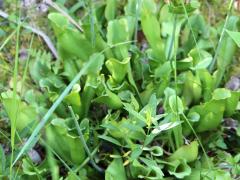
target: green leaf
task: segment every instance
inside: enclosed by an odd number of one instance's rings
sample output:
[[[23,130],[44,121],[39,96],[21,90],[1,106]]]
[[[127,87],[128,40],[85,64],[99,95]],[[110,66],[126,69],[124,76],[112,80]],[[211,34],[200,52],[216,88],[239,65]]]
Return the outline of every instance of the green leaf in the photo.
[[[113,138],[105,135],[99,135],[98,137],[102,139],[112,143],[119,146],[122,146],[120,142]]]
[[[2,175],[6,173],[6,168],[5,170],[6,166],[6,160],[5,153],[2,147],[2,145],[0,145],[0,163],[1,161],[0,166],[0,174]]]
[[[111,92],[110,90],[106,89],[106,94],[104,94],[94,99],[93,98],[93,102],[106,104],[109,108],[114,109],[118,109],[122,107],[122,102],[118,95],[115,95],[117,94]]]
[[[178,1],[175,1],[175,3],[171,3],[169,7],[170,12],[174,13],[175,14],[181,14],[190,13],[194,11],[198,8],[200,7],[200,2],[199,4],[198,0],[193,0],[188,3],[185,3],[184,2],[183,0],[182,3]],[[183,2],[185,7],[185,10],[184,9],[183,4],[182,6]],[[185,11],[186,10],[186,13]]]
[[[136,159],[134,159],[132,163],[130,165],[130,169],[131,173],[134,178],[138,178],[148,176],[151,171],[150,167],[145,166]]]
[[[139,157],[142,153],[143,151],[142,146],[138,146],[140,145],[137,146],[133,148],[132,147],[132,151],[131,154],[130,159],[133,161]]]
[[[238,101],[240,96],[240,92],[233,92],[235,91],[231,92],[230,90],[223,88],[220,88],[216,89],[213,93],[213,99],[216,100],[225,100],[225,109],[224,114],[228,116],[231,116],[233,114],[237,107]]]
[[[137,12],[137,7],[139,3],[138,4],[138,0],[128,0],[127,4],[124,8],[125,14],[131,16],[137,16],[135,15],[139,12]]]
[[[110,59],[105,62],[106,66],[110,72],[112,76],[113,79],[118,83],[122,82],[126,75],[128,71],[128,63],[130,62],[130,58],[126,58],[122,61],[119,61],[113,58]]]
[[[145,117],[138,112],[134,110],[132,106],[130,104],[124,103],[124,108],[127,112],[128,110],[129,115],[130,113],[131,115],[141,121],[139,123],[143,125],[143,127],[146,123],[146,121]]]
[[[214,179],[219,180],[217,179],[222,180],[222,179],[226,180],[232,180],[231,176],[229,171],[227,171],[219,169],[214,170],[210,171],[208,170],[210,169],[202,169],[201,172],[201,176],[206,178],[207,179]]]
[[[76,84],[73,88],[71,92],[64,98],[64,102],[68,103],[67,104],[72,106],[75,112],[79,114],[79,113],[81,106],[81,101],[79,93],[80,91],[80,85],[78,84]]]
[[[222,39],[221,43],[219,47],[219,52],[217,58],[217,66],[218,68],[216,74],[215,87],[218,87],[221,82],[222,78],[223,78],[224,74],[228,67],[231,63],[233,59],[233,57],[237,49],[237,46],[231,37],[229,36],[224,35]],[[227,26],[226,28],[231,31],[238,31],[238,29],[239,17],[235,16],[230,16],[228,22]]]
[[[106,1],[105,16],[108,21],[113,20],[116,14],[117,10],[117,1],[115,0],[108,0]]]
[[[164,175],[162,171],[160,166],[152,159],[142,158],[142,157],[140,158],[143,163],[146,164],[146,165],[151,171],[148,176],[149,179],[162,179]]]
[[[226,30],[226,31],[228,34],[237,45],[239,48],[240,46],[240,32],[230,31],[231,30]]]
[[[156,157],[164,155],[163,154],[163,149],[161,147],[157,146],[153,146],[149,148],[147,147],[143,147],[144,152],[145,151],[149,151],[153,156],[158,156]]]
[[[232,116],[236,110],[237,108],[240,96],[240,92],[238,92],[232,91],[231,93],[231,97],[226,100],[225,105],[225,110],[224,115],[226,115],[228,117]]]
[[[58,50],[61,57],[64,61],[69,59],[76,58],[80,58],[81,60],[86,62],[91,55],[95,50],[92,46],[91,41],[87,40],[85,35],[80,32],[75,28],[73,27],[65,16],[59,13],[51,13],[47,16],[52,23],[53,28],[56,35],[57,36]]]
[[[78,136],[71,134],[70,135],[69,129],[65,122],[65,120],[57,118],[58,119],[53,119],[51,123],[47,128],[47,141],[49,146],[62,158],[67,162],[73,165],[79,165],[84,161],[85,157],[86,157],[84,148],[81,141]]]
[[[126,18],[123,18],[119,19],[114,19],[116,20],[109,21],[107,29],[107,41],[110,46],[110,47],[116,45],[120,43],[123,43],[113,48],[114,52],[115,55],[117,59],[123,59],[128,57],[128,46],[130,45],[125,43],[129,41],[130,34],[129,36],[130,31],[128,25],[128,21]]]
[[[111,163],[106,170],[105,175],[105,180],[116,180],[114,179],[123,180],[127,180],[126,174],[125,171],[122,160],[121,158],[115,158]]]
[[[177,69],[182,71],[185,70],[186,70],[192,67],[193,65],[193,58],[192,57],[188,57],[182,60],[178,61],[177,62]]]
[[[1,94],[1,100],[6,111],[8,115],[11,122],[11,123],[16,122],[16,129],[20,131],[26,128],[32,129],[32,126],[34,122],[37,118],[37,113],[35,108],[31,106],[26,104],[25,102],[21,101],[19,97],[18,96],[15,100],[13,97],[13,93],[10,91],[9,91]]]
[[[166,62],[157,68],[155,70],[154,74],[156,78],[161,77],[161,78],[165,77],[169,77],[172,71],[171,65],[169,61]]]
[[[213,97],[211,97],[215,100],[227,99],[227,98],[231,97],[231,93],[230,90],[223,88],[220,88],[216,89],[213,93]]]
[[[169,174],[174,175],[176,178],[181,179],[185,177],[190,175],[191,173],[191,169],[189,165],[187,163],[185,159],[180,159],[172,161],[168,167],[168,170]]]
[[[142,29],[146,38],[153,50],[153,54],[157,57],[157,60],[162,61],[163,61],[166,59],[164,51],[164,46],[162,42],[161,36],[160,25],[157,19],[156,14],[157,9],[156,6],[155,2],[152,0],[143,0],[142,4],[141,15],[141,21]]]
[[[197,169],[193,168],[192,167],[190,176],[184,178],[184,180],[201,180],[201,169]]]
[[[90,56],[86,71],[85,70],[85,74],[92,74],[96,75],[97,74],[101,71],[104,61],[104,55],[103,57],[102,53],[95,53]]]
[[[200,115],[200,119],[197,123],[196,130],[198,132],[202,132],[212,130],[217,128],[221,122],[225,108],[225,104],[224,100],[212,100],[204,104],[193,107],[190,111],[191,112],[195,112],[199,114]]]
[[[200,115],[199,114],[195,112],[192,112],[188,114],[188,119],[192,122],[198,122],[200,119]]]
[[[176,98],[176,95],[173,95],[169,97],[169,105],[172,111],[172,112],[182,114],[184,110],[183,104],[182,101],[178,96]]]
[[[197,74],[198,76],[201,81],[201,85],[204,101],[205,99],[205,102],[210,100],[212,96],[212,93],[214,89],[214,80],[210,73],[205,69],[200,69],[202,70],[197,70]]]
[[[153,130],[151,133],[156,135],[157,134],[161,133],[160,132],[168,130],[177,126],[183,122],[179,121],[177,122],[173,122],[161,124],[157,127],[154,129]]]
[[[47,172],[47,168],[45,164],[45,168],[43,164],[41,167],[41,165],[37,167],[30,162],[26,159],[23,159],[22,166],[23,172],[25,175],[29,175],[30,177],[33,176],[33,178],[35,174],[35,176],[38,175],[45,175],[43,174]]]
[[[198,103],[201,97],[202,93],[201,82],[199,76],[197,75],[194,76],[192,72],[190,71],[186,71],[188,72],[184,73],[185,77],[185,81],[183,89],[183,97],[185,101],[186,105],[189,105],[193,103]]]
[[[192,162],[196,160],[198,155],[198,147],[199,145],[197,141],[194,141],[192,142],[188,145],[184,145],[182,146],[173,153],[168,159],[170,161],[178,160],[183,159],[187,161],[185,162]]]
[[[195,70],[200,69],[204,69],[208,68],[212,61],[212,57],[208,57],[206,58],[201,61],[193,68],[191,68]]]

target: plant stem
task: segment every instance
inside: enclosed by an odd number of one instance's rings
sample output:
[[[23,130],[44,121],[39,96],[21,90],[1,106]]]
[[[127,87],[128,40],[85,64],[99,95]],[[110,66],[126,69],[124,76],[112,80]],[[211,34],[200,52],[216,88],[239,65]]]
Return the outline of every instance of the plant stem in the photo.
[[[34,36],[34,35],[33,33],[31,37],[30,44],[28,54],[27,60],[26,63],[24,70],[23,77],[21,83],[21,88],[20,95],[22,95],[23,91],[24,84],[27,77],[27,73],[30,59],[31,55],[30,54],[31,49],[32,51],[32,47]]]
[[[56,10],[64,16],[75,26],[76,26],[77,29],[81,32],[83,32],[83,30],[79,24],[69,15],[55,3],[51,0],[44,0],[45,3],[50,6]]]
[[[72,175],[74,175],[76,179],[81,180],[76,174],[68,165],[57,153],[58,152],[56,152],[50,147],[51,146],[46,143],[44,139],[40,138],[40,142],[45,146],[47,147],[47,150],[52,152],[61,162],[69,171],[70,172],[74,174]]]
[[[185,120],[191,129],[196,138],[199,143],[199,145],[200,145],[202,150],[203,150],[204,155],[207,161],[208,167],[210,172],[211,169],[211,166],[209,162],[209,159],[204,147],[203,146],[197,134],[191,124],[188,119],[185,115],[186,114],[182,114]]]
[[[31,135],[17,156],[13,164],[14,165],[24,153],[32,147],[36,142],[38,134],[48,121],[50,117],[59,105],[71,90],[72,88],[86,72],[87,69],[89,65],[89,63],[86,63],[81,70],[74,78],[70,83],[64,90],[58,98],[53,104],[33,131]]]
[[[89,60],[82,68],[79,72],[68,85],[53,104],[41,120],[37,126],[36,126],[31,135],[27,141],[18,154],[15,160],[12,165],[12,166],[19,160],[22,155],[32,147],[33,147],[37,140],[37,137],[39,133],[48,121],[51,116],[59,105],[68,94],[71,90],[72,88],[80,79],[86,72],[91,62]],[[124,44],[130,43],[133,41],[125,41],[127,42],[123,42],[113,45],[115,46],[108,47],[101,51],[99,54],[102,54],[109,49],[110,49],[113,47],[115,47]]]
[[[73,170],[76,172],[83,168],[90,160],[90,159],[89,155],[83,162],[80,166]],[[94,156],[96,154],[99,147],[99,145],[92,151],[91,156]]]
[[[233,2],[233,0],[230,0],[230,2],[229,6],[228,11],[224,25],[221,33],[220,38],[218,42],[218,43],[214,57],[211,64],[209,68],[210,73],[211,72],[213,71],[217,60],[217,56],[220,50],[221,45],[223,38],[225,34],[225,32],[228,22],[232,9],[234,0]]]
[[[173,29],[172,33],[172,37],[168,54],[168,60],[170,60],[170,64],[173,72],[174,74],[174,81],[176,96],[176,113],[174,113],[175,118],[174,121],[180,120],[179,119],[178,105],[177,96],[177,70],[176,63],[177,65],[176,58],[175,40],[176,33],[177,19],[177,15],[174,15]],[[177,127],[173,129],[174,139],[175,137],[176,149],[177,149],[183,144],[183,140],[182,136],[181,127]],[[172,50],[174,53],[174,65],[173,67],[173,62],[171,56]]]
[[[89,156],[90,162],[92,165],[98,172],[103,173],[104,171],[103,169],[96,164],[90,151],[85,140],[80,127],[79,125],[76,117],[71,106],[68,106],[69,109],[72,117],[74,121],[77,131],[79,135],[79,137],[81,141],[88,156]]]
[[[189,17],[185,6],[183,0],[181,0],[181,4],[184,10],[184,13],[188,23],[188,25],[192,34],[194,42],[195,43],[199,58],[201,59],[201,56],[200,51],[198,47],[196,37],[195,37],[193,29],[189,19]]]
[[[17,26],[16,35],[16,41],[15,54],[14,67],[13,84],[13,101],[14,111],[12,115],[11,122],[11,157],[10,164],[11,162],[10,171],[10,178],[12,178],[13,161],[15,146],[16,125],[16,123],[18,118],[19,104],[19,103],[17,95],[17,86],[18,80],[17,82],[18,76],[18,72],[19,54],[19,47],[21,24],[20,20],[21,14],[19,9],[19,14]]]

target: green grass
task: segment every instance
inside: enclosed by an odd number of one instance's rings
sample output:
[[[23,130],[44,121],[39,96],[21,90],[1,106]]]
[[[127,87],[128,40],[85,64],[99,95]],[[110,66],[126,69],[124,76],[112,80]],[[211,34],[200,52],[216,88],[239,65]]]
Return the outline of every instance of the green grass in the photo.
[[[16,48],[14,64],[13,84],[13,100],[14,98],[13,104],[14,108],[16,108],[12,115],[13,119],[11,119],[11,159],[10,174],[10,178],[12,175],[13,162],[15,147],[15,141],[16,125],[18,117],[19,103],[18,105],[17,96],[17,90],[18,74],[19,54],[19,50],[20,34],[21,26],[20,17],[21,17],[20,13],[18,18],[19,18],[17,27],[16,38]]]

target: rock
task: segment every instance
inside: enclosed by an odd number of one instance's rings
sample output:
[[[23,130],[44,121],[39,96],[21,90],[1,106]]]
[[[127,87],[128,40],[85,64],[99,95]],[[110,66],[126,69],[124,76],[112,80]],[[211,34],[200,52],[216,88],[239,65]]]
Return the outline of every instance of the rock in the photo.
[[[28,152],[28,154],[30,158],[34,163],[39,164],[42,160],[39,154],[36,150],[32,149]]]
[[[234,90],[235,91],[240,89],[240,81],[239,77],[235,76],[232,76],[230,80],[229,80],[225,86],[227,89]]]

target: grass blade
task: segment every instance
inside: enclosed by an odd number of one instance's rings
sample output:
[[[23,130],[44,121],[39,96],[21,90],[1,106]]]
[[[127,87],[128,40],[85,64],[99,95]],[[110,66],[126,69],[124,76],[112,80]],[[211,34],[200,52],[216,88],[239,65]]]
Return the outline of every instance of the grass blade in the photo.
[[[81,70],[70,83],[65,89],[62,93],[54,103],[45,115],[40,122],[33,131],[31,135],[19,153],[14,161],[12,166],[17,162],[24,153],[32,147],[33,147],[36,141],[38,135],[41,130],[48,121],[51,116],[59,105],[68,94],[71,90],[72,88],[80,79],[86,72],[91,62],[90,60]]]
[[[221,45],[221,43],[225,34],[225,32],[228,22],[232,9],[233,5],[233,0],[231,0],[229,6],[228,13],[226,18],[225,21],[220,37],[216,50],[215,54],[209,69],[210,71],[211,72],[212,72],[215,66],[217,60],[217,56],[219,52]]]
[[[79,135],[80,140],[81,140],[83,145],[86,152],[89,157],[90,161],[92,165],[97,171],[101,173],[105,171],[104,170],[98,166],[95,162],[91,153],[87,145],[83,135],[80,127],[78,123],[77,119],[71,106],[69,106],[69,109],[72,117],[74,121],[75,125],[77,129],[77,131]]]

